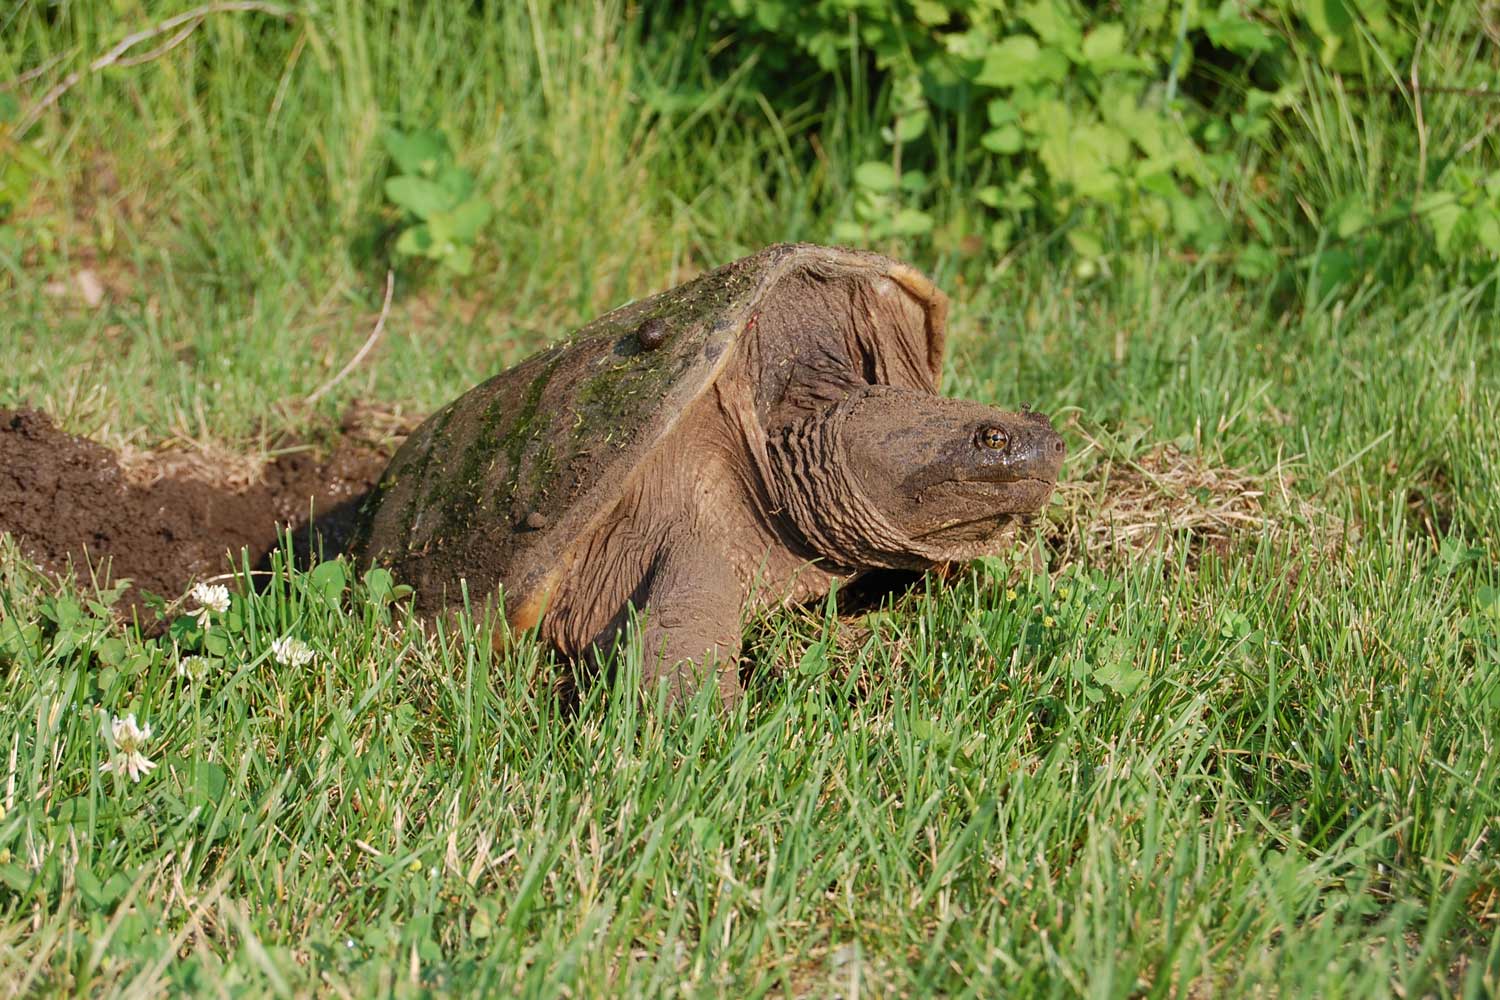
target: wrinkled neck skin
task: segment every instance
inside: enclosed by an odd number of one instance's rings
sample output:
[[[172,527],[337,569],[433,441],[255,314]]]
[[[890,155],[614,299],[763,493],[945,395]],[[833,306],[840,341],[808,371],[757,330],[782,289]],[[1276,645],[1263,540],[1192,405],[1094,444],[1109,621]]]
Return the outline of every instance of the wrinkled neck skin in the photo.
[[[780,513],[790,521],[809,547],[830,564],[851,568],[924,569],[967,556],[945,547],[934,546],[912,538],[897,526],[867,497],[853,472],[842,445],[842,429],[857,399],[853,395],[790,424],[772,436],[768,446]]]

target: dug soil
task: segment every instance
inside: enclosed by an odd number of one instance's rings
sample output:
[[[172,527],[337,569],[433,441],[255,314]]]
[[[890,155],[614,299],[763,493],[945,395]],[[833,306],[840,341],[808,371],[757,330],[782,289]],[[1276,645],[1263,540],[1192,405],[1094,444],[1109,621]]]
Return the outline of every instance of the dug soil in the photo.
[[[0,410],[0,532],[12,535],[25,555],[46,570],[59,574],[71,569],[85,582],[91,576],[133,580],[127,602],[139,601],[141,589],[174,598],[198,581],[220,576],[239,564],[244,549],[253,565],[262,564],[278,543],[278,532],[290,527],[299,541],[330,556],[345,549],[356,525],[358,506],[388,462],[392,448],[345,432],[330,449],[301,448],[270,460],[256,481],[240,488],[215,483],[173,461],[126,470],[110,448],[59,430],[45,414],[30,409]]]

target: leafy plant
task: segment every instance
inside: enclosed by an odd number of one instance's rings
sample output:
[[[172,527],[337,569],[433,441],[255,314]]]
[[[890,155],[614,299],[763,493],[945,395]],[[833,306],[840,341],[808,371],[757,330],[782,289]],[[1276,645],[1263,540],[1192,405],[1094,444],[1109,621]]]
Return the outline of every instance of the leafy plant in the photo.
[[[852,208],[853,218],[839,222],[834,229],[835,238],[843,241],[867,243],[896,238],[927,235],[933,228],[933,216],[917,207],[929,192],[930,183],[926,174],[918,169],[903,169],[902,155],[904,146],[920,137],[929,126],[930,116],[927,100],[918,81],[910,76],[899,80],[894,97],[891,123],[881,130],[881,137],[891,150],[889,160],[874,160],[861,163],[852,171],[857,193]]]
[[[387,199],[407,215],[407,224],[394,244],[398,254],[435,261],[445,269],[461,276],[472,273],[475,241],[493,213],[492,204],[474,193],[475,176],[457,164],[446,135],[437,130],[400,131],[392,128],[383,134],[383,142],[399,173],[387,179],[384,188]]]
[[[767,40],[765,63],[787,76],[806,75],[808,59],[831,80],[869,59],[885,78],[887,159],[860,163],[852,171],[854,194],[834,237],[862,241],[925,235],[934,230],[933,201],[940,188],[928,175],[948,158],[973,187],[979,210],[960,209],[961,223],[996,250],[1007,249],[1021,232],[1061,228],[1086,273],[1109,247],[1150,239],[1198,249],[1221,246],[1235,233],[1239,270],[1247,277],[1262,277],[1280,265],[1274,246],[1286,237],[1288,225],[1271,226],[1281,192],[1255,183],[1255,156],[1276,161],[1316,67],[1321,79],[1372,94],[1401,86],[1394,68],[1415,57],[1417,25],[1432,14],[1400,0],[1329,0],[1305,6],[1286,0],[1229,0],[1207,4],[1096,5],[1074,0],[822,0],[714,0],[714,9],[750,37]],[[1296,227],[1313,221],[1314,236],[1344,242],[1374,221],[1401,215],[1424,225],[1445,261],[1469,253],[1500,254],[1499,174],[1444,164],[1401,204],[1361,199],[1345,218],[1287,216]],[[1332,192],[1328,209],[1347,192]],[[1336,253],[1312,264],[1326,268]]]

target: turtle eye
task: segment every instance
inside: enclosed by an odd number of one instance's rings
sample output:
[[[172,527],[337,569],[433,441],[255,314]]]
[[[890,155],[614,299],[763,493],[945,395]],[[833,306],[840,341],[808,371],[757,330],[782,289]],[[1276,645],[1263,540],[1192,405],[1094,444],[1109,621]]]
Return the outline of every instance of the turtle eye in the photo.
[[[998,427],[981,427],[976,436],[976,443],[979,447],[992,450],[1003,450],[1009,445],[1009,436],[1004,430]]]

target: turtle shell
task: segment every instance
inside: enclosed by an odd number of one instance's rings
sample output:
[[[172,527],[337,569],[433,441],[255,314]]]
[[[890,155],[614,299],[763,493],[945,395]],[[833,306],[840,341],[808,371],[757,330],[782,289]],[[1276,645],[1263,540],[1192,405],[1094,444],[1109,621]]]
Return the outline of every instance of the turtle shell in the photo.
[[[717,386],[749,397],[759,440],[781,423],[837,398],[854,385],[875,382],[936,393],[941,373],[947,300],[928,279],[907,265],[870,253],[798,244],[772,246],[669,290],[611,311],[559,342],[477,386],[427,419],[399,449],[367,503],[364,555],[416,588],[419,609],[433,612],[462,600],[461,579],[476,605],[500,589],[510,626],[523,629],[536,624],[581,541],[621,502],[633,473],[672,434],[692,403]]]

